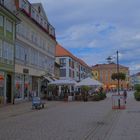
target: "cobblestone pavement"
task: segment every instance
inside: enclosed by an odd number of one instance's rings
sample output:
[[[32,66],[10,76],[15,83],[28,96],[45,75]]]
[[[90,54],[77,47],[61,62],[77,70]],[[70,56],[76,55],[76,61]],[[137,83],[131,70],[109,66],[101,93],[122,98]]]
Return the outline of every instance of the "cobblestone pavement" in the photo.
[[[125,140],[139,140],[140,138],[139,132],[140,128],[140,124],[139,119],[140,115],[139,104],[140,103],[133,100],[133,96],[129,96],[127,103],[127,110],[111,110],[111,99],[109,94],[109,97],[103,101],[97,102],[47,102],[45,109],[39,110],[31,110],[31,103],[25,103],[17,105],[0,108],[0,140]]]

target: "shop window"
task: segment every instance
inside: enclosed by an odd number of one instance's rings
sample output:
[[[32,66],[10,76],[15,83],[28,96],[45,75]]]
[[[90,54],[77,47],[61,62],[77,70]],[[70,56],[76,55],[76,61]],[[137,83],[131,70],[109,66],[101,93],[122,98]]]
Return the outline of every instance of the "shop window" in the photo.
[[[0,40],[0,57],[2,57],[2,40]]]

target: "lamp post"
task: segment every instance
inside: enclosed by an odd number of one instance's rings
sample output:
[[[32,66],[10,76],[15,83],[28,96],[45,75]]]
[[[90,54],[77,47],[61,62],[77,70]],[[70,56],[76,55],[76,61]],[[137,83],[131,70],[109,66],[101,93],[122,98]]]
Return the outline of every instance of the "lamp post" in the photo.
[[[116,53],[117,53],[117,71],[118,79],[117,77],[118,83],[118,95],[120,95],[119,87],[120,83],[119,76],[119,62],[118,49]]]

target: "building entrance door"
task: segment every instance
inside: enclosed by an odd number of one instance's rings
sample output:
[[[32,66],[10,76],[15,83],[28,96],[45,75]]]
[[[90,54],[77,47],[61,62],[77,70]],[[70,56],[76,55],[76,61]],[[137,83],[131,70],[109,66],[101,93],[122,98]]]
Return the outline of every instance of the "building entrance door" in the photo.
[[[12,81],[11,75],[8,74],[6,80],[6,95],[7,103],[11,103],[11,96],[12,90],[11,92],[12,88],[12,83],[11,79]]]

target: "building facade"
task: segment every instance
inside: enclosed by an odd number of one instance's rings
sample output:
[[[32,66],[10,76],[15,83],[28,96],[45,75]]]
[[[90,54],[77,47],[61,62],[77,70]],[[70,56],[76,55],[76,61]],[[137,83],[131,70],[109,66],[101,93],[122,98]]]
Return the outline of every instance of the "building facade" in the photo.
[[[54,75],[55,53],[56,40],[55,37],[55,31],[54,27],[50,24],[41,3],[37,3],[33,4],[29,3],[29,1],[25,0],[15,0],[16,11],[15,9],[15,11],[18,17],[21,21],[21,22],[18,26],[17,24],[16,37],[16,42],[15,53],[16,51],[15,60],[15,99],[19,100],[28,99],[31,93],[35,96],[40,96],[38,95],[42,92],[41,91],[42,78],[49,74],[50,75]]]
[[[60,79],[71,79],[76,81],[80,81],[91,75],[91,68],[82,60],[76,57],[71,53],[60,45],[58,44],[57,43],[56,50],[56,61],[61,65],[60,70]]]
[[[11,103],[12,103],[13,99],[14,87],[13,89],[14,81],[14,66],[15,46],[15,33],[16,25],[19,21],[17,17],[9,10],[7,9],[5,5],[5,1],[3,1],[1,0],[0,3],[0,104]]]
[[[55,66],[54,70],[55,68],[54,73],[55,77],[53,78],[58,79],[60,78],[60,67],[61,67],[59,63],[57,62],[55,62]]]
[[[140,84],[140,72],[137,73],[130,76],[130,82],[132,87],[134,87],[134,85],[139,84]]]
[[[112,80],[111,77],[112,74],[117,72],[117,65],[113,63],[109,64],[98,64],[94,66],[92,66],[92,72],[93,78],[99,81],[104,84],[105,88],[108,89],[116,89],[117,87],[117,80]],[[119,65],[119,72],[125,73],[126,75],[126,80],[122,81],[120,79],[120,88],[122,89],[126,88],[128,89],[130,85],[129,76],[129,68],[121,65]]]

